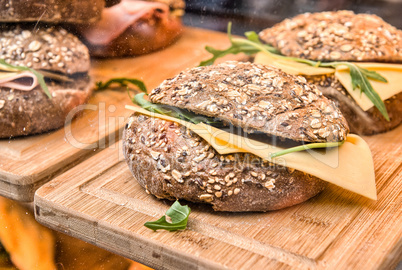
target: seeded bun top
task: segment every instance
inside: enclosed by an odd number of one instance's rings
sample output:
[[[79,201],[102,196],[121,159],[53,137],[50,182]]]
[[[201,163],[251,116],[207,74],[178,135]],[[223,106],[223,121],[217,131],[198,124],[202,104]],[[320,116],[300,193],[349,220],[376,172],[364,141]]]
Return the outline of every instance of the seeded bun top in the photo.
[[[299,15],[293,18],[284,20],[270,28],[263,30],[259,35],[263,41],[279,49],[281,53],[285,55],[313,60],[328,61],[360,61],[393,62],[398,63],[402,62],[402,31],[397,29],[384,21],[376,15],[364,14],[355,14],[350,11],[338,11],[336,12],[308,13]]]
[[[316,86],[306,82],[305,78],[287,74],[276,68],[253,63],[229,61],[218,65],[194,68],[183,71],[174,78],[166,80],[150,94],[150,100],[154,103],[160,103],[190,110],[199,114],[217,118],[243,128],[247,132],[253,133],[257,131],[297,141],[316,142],[327,142],[344,140],[349,130],[345,119],[334,103],[323,96]]]
[[[74,35],[59,27],[54,27],[44,28],[36,26],[3,25],[0,34],[0,42],[1,48],[0,55],[0,59],[5,59],[6,62],[13,65],[30,67],[37,70],[41,69],[70,75],[75,73],[84,72],[88,72],[90,65],[90,59],[87,47]]]
[[[75,0],[39,0],[41,1],[33,0],[0,0],[0,22],[33,22],[66,23],[74,23],[78,24],[85,23],[92,23],[100,19],[103,8],[105,4],[105,0],[93,0],[89,1]]]

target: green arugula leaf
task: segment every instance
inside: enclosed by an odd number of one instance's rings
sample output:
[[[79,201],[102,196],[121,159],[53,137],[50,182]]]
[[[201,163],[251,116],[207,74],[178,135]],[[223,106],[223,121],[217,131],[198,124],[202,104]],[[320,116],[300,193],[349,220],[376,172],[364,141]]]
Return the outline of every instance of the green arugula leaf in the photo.
[[[385,78],[375,71],[372,71],[359,67],[360,71],[368,78],[380,81],[386,83],[388,82],[386,78]]]
[[[105,83],[98,81],[100,82],[96,82],[97,90],[103,90],[109,88],[111,84],[115,83],[120,85],[122,87],[126,87],[130,84],[132,84],[140,89],[142,92],[147,93],[147,90],[145,85],[142,81],[137,79],[123,78],[112,78]]]
[[[279,151],[274,153],[271,153],[270,157],[273,158],[281,156],[287,154],[295,152],[304,151],[308,149],[325,148],[337,147],[341,146],[344,142],[345,141],[339,141],[341,142],[337,142],[317,143],[312,143],[298,146],[286,149],[286,150]]]
[[[229,21],[228,26],[228,36],[231,43],[230,47],[224,50],[217,50],[208,46],[205,49],[213,55],[211,58],[200,63],[200,66],[209,65],[213,64],[220,57],[230,54],[237,54],[242,52],[248,54],[254,54],[258,52],[262,52],[279,59],[284,59],[310,65],[316,67],[326,67],[335,68],[339,65],[345,65],[349,67],[353,90],[358,88],[362,92],[372,101],[375,106],[381,113],[387,121],[390,121],[386,108],[381,98],[371,85],[369,78],[387,83],[387,80],[377,72],[368,70],[360,67],[358,65],[347,62],[327,62],[315,61],[294,57],[289,57],[281,55],[277,49],[267,44],[263,44],[259,39],[258,34],[254,32],[245,32],[246,39],[242,38],[232,38],[231,33],[231,24]]]
[[[382,114],[387,121],[390,121],[385,105],[381,98],[378,94],[373,88],[367,77],[367,73],[368,71],[371,77],[371,71],[361,68],[354,64],[348,64],[347,65],[349,68],[352,81],[352,85],[353,89],[360,89],[360,91],[366,94],[366,95]],[[384,79],[382,76],[377,73],[378,76]]]
[[[3,59],[0,59],[0,64],[6,67],[7,69],[8,67],[10,72],[11,70],[18,71],[29,71],[33,73],[34,75],[38,80],[38,82],[44,92],[49,98],[50,99],[52,99],[52,97],[44,80],[44,76],[39,72],[31,68],[23,66],[16,66],[6,63],[7,62]]]
[[[132,98],[130,97],[133,103],[149,111],[169,116],[188,121],[192,123],[197,124],[201,122],[216,126],[223,126],[223,122],[219,120],[214,119],[214,118],[201,115],[192,112],[187,110],[167,105],[155,104],[145,99],[144,96],[147,94],[143,93],[139,93]]]
[[[213,55],[211,58],[201,62],[198,66],[203,66],[212,65],[217,59],[227,55],[232,54],[244,53],[248,55],[251,55],[263,50],[265,50],[273,52],[277,52],[277,50],[271,46],[267,44],[263,44],[259,41],[257,33],[253,32],[246,32],[247,39],[241,38],[232,38],[231,31],[231,22],[228,23],[228,28],[227,32],[231,45],[229,48],[222,50],[215,49],[209,46],[204,47],[206,50]],[[256,44],[260,45],[257,47],[254,45]]]
[[[171,207],[167,210],[166,214],[159,219],[155,221],[145,223],[144,226],[155,231],[159,229],[170,231],[182,230],[186,229],[188,220],[191,210],[187,205],[183,206],[176,200]],[[166,218],[166,216],[170,218],[169,222]]]

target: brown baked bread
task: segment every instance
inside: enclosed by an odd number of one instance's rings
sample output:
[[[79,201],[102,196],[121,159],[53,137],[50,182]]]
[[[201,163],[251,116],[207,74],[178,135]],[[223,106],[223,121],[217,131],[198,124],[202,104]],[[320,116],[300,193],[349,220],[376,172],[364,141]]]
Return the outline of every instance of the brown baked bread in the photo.
[[[302,58],[311,60],[328,61],[383,62],[402,63],[402,31],[390,25],[377,16],[369,14],[355,14],[351,11],[338,11],[336,12],[306,13],[284,21],[260,32],[259,36],[262,40],[278,49],[283,55]],[[401,92],[384,101],[387,110],[391,121],[387,121],[375,107],[365,111],[358,106],[337,79],[333,76],[319,76],[306,76],[309,82],[317,83],[318,88],[326,96],[337,102],[349,124],[352,133],[369,135],[387,131],[399,125],[402,121],[402,111],[401,107],[402,97]]]
[[[103,8],[105,4],[104,0],[81,1],[77,0],[43,0],[39,1],[35,0],[0,0],[0,22],[14,23],[17,22],[30,22],[37,23],[35,22],[62,23],[85,23],[94,22],[100,19]]]
[[[181,18],[184,12],[184,0],[172,0],[168,1],[164,0],[148,1],[122,0],[121,2],[109,7],[105,8],[102,14],[102,18],[99,22],[79,27],[78,32],[81,33],[82,38],[88,47],[92,56],[99,57],[118,57],[142,55],[166,47],[174,42],[180,35],[183,28]]]
[[[129,167],[135,177],[147,191],[159,198],[174,199],[184,199],[195,202],[210,203],[215,211],[266,211],[279,209],[300,203],[314,196],[324,189],[326,183],[318,178],[297,170],[267,162],[253,154],[241,153],[220,155],[209,143],[193,132],[180,124],[135,113],[129,119],[123,135],[123,152]],[[149,95],[151,101],[181,108],[218,119],[237,128],[241,127],[249,132],[258,132],[259,136],[274,135],[294,144],[345,140],[348,132],[348,126],[340,111],[312,85],[306,83],[304,78],[286,74],[278,69],[262,65],[230,61],[214,66],[193,68],[182,72],[174,78],[166,80]]]
[[[45,81],[52,98],[49,98],[39,84],[30,91],[23,90],[0,83],[0,138],[40,133],[62,127],[68,113],[77,106],[86,102],[91,94],[91,85],[88,73],[90,62],[88,50],[76,37],[60,27],[43,28],[36,26],[34,31],[34,26],[2,25],[0,36],[1,47],[0,58],[13,66],[21,66],[28,67],[40,72],[46,72]],[[64,79],[58,79],[61,74]],[[8,74],[4,70],[2,74]],[[22,82],[20,78],[17,83]]]

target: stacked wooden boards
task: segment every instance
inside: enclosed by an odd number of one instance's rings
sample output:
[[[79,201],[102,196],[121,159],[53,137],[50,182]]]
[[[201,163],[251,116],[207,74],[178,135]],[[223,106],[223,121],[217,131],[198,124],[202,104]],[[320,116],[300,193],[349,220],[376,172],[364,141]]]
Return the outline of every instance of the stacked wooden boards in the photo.
[[[402,253],[402,233],[401,181],[402,168],[401,145],[402,126],[392,132],[364,138],[369,144],[373,154],[376,171],[378,202],[369,200],[331,185],[320,195],[304,203],[284,210],[265,213],[215,213],[207,206],[190,204],[192,211],[187,230],[178,232],[152,231],[143,226],[146,221],[155,220],[165,213],[172,202],[161,201],[146,193],[135,181],[123,159],[120,142],[112,144],[40,188],[35,195],[35,215],[40,222],[50,227],[158,269],[351,269],[388,269],[396,265]],[[94,62],[95,74],[118,74],[143,79],[151,89],[162,81],[161,77],[168,78],[184,67],[196,65],[205,55],[203,47],[225,41],[226,35],[190,29],[177,44],[160,52],[135,59],[113,60]]]
[[[115,91],[108,90],[95,92],[88,105],[79,109],[82,113],[64,128],[47,134],[17,138],[10,140],[4,139],[0,141],[0,195],[13,199],[26,202],[33,201],[34,193],[36,189],[57,175],[90,156],[98,149],[103,149],[118,140],[126,118],[131,113],[124,108],[124,104],[132,104],[125,89],[115,89]],[[190,28],[185,30],[181,39],[174,45],[164,50],[140,57],[110,60],[93,60],[90,74],[94,82],[105,81],[111,78],[136,78],[144,81],[149,89],[155,87],[165,79],[173,76],[184,68],[195,66],[209,55],[204,49],[205,45],[210,45],[224,48],[230,44],[225,34],[203,30]]]
[[[402,162],[400,137],[402,133],[402,127],[387,133],[365,138],[369,144],[373,154],[376,171],[378,201],[372,201],[331,185],[323,193],[304,203],[284,210],[265,213],[215,213],[207,206],[189,204],[192,210],[189,221],[188,230],[176,232],[159,231],[153,232],[142,225],[147,221],[155,220],[164,214],[172,202],[159,200],[150,195],[136,182],[123,159],[119,143],[111,146],[40,188],[35,195],[36,218],[43,224],[158,269],[363,269],[392,269],[401,258],[402,246],[402,209],[401,204]]]

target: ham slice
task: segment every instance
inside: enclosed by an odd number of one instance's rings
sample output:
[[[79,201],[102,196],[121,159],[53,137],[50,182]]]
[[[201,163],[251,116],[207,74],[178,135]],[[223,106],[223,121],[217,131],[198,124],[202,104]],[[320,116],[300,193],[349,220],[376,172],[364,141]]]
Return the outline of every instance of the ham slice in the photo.
[[[128,0],[122,0],[120,3],[109,8],[104,8],[102,15],[102,19],[95,24],[86,29],[83,34],[88,42],[94,45],[106,45],[123,33],[125,30],[139,20],[150,18],[153,16],[157,16],[162,19],[167,19],[169,12],[169,8],[166,4],[155,2]]]
[[[17,90],[28,91],[32,90],[33,89],[38,85],[38,81],[36,77],[32,72],[28,71],[25,71],[21,72],[0,72],[0,87],[7,87],[12,88]]]

